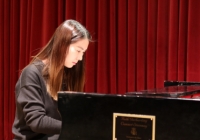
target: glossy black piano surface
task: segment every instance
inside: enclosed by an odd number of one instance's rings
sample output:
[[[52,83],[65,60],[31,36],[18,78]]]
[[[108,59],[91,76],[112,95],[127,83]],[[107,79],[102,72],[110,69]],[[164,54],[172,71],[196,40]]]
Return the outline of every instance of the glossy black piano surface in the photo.
[[[62,130],[60,136],[60,140],[112,140],[113,128],[113,113],[139,114],[142,115],[153,115],[156,117],[155,138],[157,140],[200,140],[200,101],[199,94],[200,86],[196,85],[195,86],[191,86],[165,87],[162,89],[157,89],[141,92],[130,92],[126,94],[122,95],[103,94],[91,93],[75,93],[59,92],[58,101],[58,107],[62,117]]]

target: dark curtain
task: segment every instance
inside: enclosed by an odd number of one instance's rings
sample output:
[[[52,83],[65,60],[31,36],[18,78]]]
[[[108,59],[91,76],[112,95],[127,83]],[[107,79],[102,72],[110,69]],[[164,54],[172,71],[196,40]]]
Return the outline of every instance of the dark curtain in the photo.
[[[164,80],[195,81],[200,81],[200,61],[198,61],[200,52],[200,0],[57,0],[0,0],[0,81],[0,139],[8,140],[12,139],[11,127],[13,122],[15,111],[15,105],[14,96],[15,84],[19,76],[20,70],[29,63],[31,56],[35,55],[41,47],[47,43],[57,26],[66,19],[76,19],[88,28],[92,35],[94,42],[91,43],[86,54],[86,79],[85,92],[96,92],[110,94],[122,94],[126,92],[163,87]]]

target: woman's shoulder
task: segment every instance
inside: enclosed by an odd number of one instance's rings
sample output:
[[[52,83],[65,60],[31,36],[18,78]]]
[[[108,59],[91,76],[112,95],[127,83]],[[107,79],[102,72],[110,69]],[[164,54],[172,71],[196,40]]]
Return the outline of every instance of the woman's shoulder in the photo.
[[[43,65],[42,61],[34,61],[34,62],[26,66],[22,71],[22,72],[20,76],[20,78],[24,84],[25,83],[39,82],[42,77],[42,71]]]
[[[22,74],[26,74],[29,73],[27,74],[36,73],[41,73],[42,67],[43,66],[38,64],[40,63],[36,62],[34,62],[28,65],[22,70]]]

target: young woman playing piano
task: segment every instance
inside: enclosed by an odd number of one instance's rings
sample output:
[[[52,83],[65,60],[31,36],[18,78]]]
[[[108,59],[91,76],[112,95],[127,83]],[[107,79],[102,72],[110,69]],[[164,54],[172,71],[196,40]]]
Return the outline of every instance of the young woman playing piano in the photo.
[[[78,22],[74,20],[66,20],[58,27],[50,40],[44,48],[35,56],[33,58],[29,65],[24,68],[16,84],[15,93],[16,91],[16,112],[15,119],[13,124],[12,131],[14,135],[14,140],[28,139],[35,140],[54,140],[58,139],[61,128],[61,117],[58,111],[57,106],[57,92],[61,90],[72,91],[82,91],[84,86],[84,80],[85,76],[84,69],[84,54],[88,47],[91,37],[89,33],[83,25]]]

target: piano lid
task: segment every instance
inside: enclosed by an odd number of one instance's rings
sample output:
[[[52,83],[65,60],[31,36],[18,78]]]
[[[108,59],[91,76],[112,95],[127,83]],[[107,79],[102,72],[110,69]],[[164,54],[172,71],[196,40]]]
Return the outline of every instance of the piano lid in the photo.
[[[165,97],[175,98],[184,97],[190,95],[192,95],[200,93],[200,85],[184,85],[182,86],[169,86],[162,88],[152,89],[148,90],[144,90],[136,92],[128,92],[127,95],[140,96],[140,97],[143,96],[148,96],[159,97],[163,97],[167,98]],[[197,96],[196,97],[197,99]]]
[[[200,99],[200,82],[182,81],[169,81],[165,80],[164,83],[164,87],[162,88],[151,89],[139,91],[137,92],[129,92],[125,94],[128,95],[139,97],[149,97],[170,98],[193,98]]]

